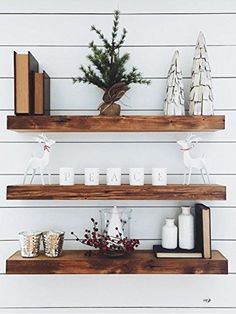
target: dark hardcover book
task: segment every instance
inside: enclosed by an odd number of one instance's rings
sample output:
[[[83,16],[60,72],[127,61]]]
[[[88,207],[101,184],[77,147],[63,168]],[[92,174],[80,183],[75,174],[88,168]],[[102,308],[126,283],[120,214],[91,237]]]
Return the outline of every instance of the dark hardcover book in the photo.
[[[195,249],[200,252],[203,252],[203,232],[202,215],[202,205],[200,204],[195,204],[195,214],[194,218],[195,222]]]
[[[195,233],[196,249],[202,252],[204,258],[211,258],[211,225],[210,212],[210,208],[202,204],[196,204],[195,207]]]
[[[30,52],[26,54],[19,54],[15,52],[14,53],[14,98],[15,114],[22,114],[29,115],[34,113],[34,73],[38,71],[38,62]]]
[[[50,113],[50,78],[47,73],[44,70],[43,73],[35,73],[34,76],[34,104],[34,114],[37,115],[49,115]]]
[[[157,258],[201,258],[203,257],[202,253],[198,251],[195,249],[191,250],[187,250],[178,248],[174,249],[166,249],[164,248],[160,245],[154,245],[153,248],[154,253],[155,253]]]

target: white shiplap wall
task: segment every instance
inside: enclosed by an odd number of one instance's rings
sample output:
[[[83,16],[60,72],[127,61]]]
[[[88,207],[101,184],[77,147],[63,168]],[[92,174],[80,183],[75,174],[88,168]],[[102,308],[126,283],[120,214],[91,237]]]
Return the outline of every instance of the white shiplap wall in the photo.
[[[0,185],[1,189],[0,218],[0,313],[128,313],[226,313],[234,313],[236,308],[235,290],[236,280],[236,197],[235,190],[236,168],[235,158],[236,152],[236,112],[234,99],[236,80],[236,1],[232,0],[178,0],[102,0],[54,0],[48,1],[12,0],[6,1],[0,0]],[[212,177],[215,183],[227,184],[227,202],[207,202],[212,208],[212,227],[213,247],[219,249],[228,257],[230,274],[226,276],[135,276],[5,276],[5,259],[18,248],[17,234],[20,230],[56,228],[67,231],[65,248],[78,247],[70,238],[70,231],[76,231],[81,235],[91,216],[97,217],[99,208],[110,206],[114,202],[44,201],[35,202],[5,201],[5,185],[20,183],[30,151],[40,151],[40,147],[32,141],[32,134],[18,134],[6,130],[6,116],[13,113],[13,51],[25,52],[29,49],[52,78],[52,114],[93,114],[101,96],[100,91],[91,85],[72,86],[71,77],[77,75],[79,65],[86,62],[87,43],[96,37],[89,31],[91,23],[102,28],[109,34],[112,20],[112,13],[117,7],[122,11],[121,22],[128,30],[126,45],[123,50],[131,53],[131,64],[137,65],[145,76],[152,80],[152,86],[133,86],[125,102],[130,106],[124,113],[146,114],[161,113],[166,81],[166,76],[172,55],[176,48],[180,51],[187,98],[190,81],[190,72],[195,41],[201,29],[206,35],[213,78],[216,114],[226,114],[226,130],[211,134],[202,134],[202,140],[198,147],[199,153],[206,152]],[[148,175],[153,166],[168,166],[169,182],[181,182],[183,170],[182,157],[175,142],[182,134],[141,134],[121,134],[52,134],[58,144],[53,148],[51,169],[54,181],[58,180],[58,168],[66,165],[75,167],[78,181],[83,179],[82,171],[84,167],[99,167],[104,174],[106,167],[121,166],[126,180],[128,168],[132,166],[144,166]],[[119,201],[117,205],[133,207],[132,236],[142,239],[142,248],[149,248],[160,239],[160,228],[166,215],[177,215],[180,202],[157,202],[151,201],[133,202]],[[199,176],[193,175],[195,182],[199,182]],[[203,302],[208,298],[212,299],[210,303]]]

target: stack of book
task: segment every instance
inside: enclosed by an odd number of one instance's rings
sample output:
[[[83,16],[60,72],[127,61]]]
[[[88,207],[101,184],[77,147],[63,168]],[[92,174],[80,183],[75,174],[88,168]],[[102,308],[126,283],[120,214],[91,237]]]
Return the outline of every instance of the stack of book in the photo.
[[[19,54],[14,51],[14,88],[15,96],[14,100],[15,108],[15,115],[46,115],[50,114],[50,79],[46,72],[39,73],[39,66],[38,62],[30,52],[26,54]]]
[[[210,212],[210,208],[202,204],[196,204],[195,207],[195,248],[192,250],[188,250],[177,248],[172,250],[163,248],[161,245],[154,245],[153,250],[157,258],[211,258],[211,229]]]

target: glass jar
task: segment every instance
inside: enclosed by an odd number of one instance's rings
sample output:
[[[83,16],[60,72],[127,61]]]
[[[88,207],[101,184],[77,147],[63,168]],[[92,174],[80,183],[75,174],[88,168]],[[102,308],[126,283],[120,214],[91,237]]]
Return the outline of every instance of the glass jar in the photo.
[[[115,205],[113,208],[105,209],[100,210],[101,224],[101,233],[105,233],[110,236],[115,238],[118,233],[121,233],[122,238],[126,238],[124,237],[130,238],[130,224],[132,209],[117,208]]]
[[[132,209],[117,208],[115,205],[113,208],[105,209],[100,210],[101,224],[101,233],[105,236],[103,237],[109,236],[111,240],[110,250],[106,254],[111,256],[115,256],[122,255],[126,253],[124,247],[119,243],[119,239],[130,238],[130,224]]]

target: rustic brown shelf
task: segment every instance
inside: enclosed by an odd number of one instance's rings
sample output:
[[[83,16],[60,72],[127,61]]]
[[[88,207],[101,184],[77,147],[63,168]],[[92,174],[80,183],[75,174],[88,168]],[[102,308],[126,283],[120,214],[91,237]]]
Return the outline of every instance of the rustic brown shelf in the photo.
[[[141,115],[137,116],[131,115],[133,116],[120,116],[116,117],[100,116],[7,116],[7,129],[16,131],[41,132],[189,132],[187,131],[196,132],[203,132],[221,130],[225,128],[225,116],[222,115],[210,116],[145,116]]]
[[[212,259],[157,259],[152,251],[146,250],[138,250],[127,256],[116,258],[110,258],[93,253],[90,257],[85,255],[85,251],[76,250],[72,251],[64,251],[62,256],[57,258],[51,258],[41,255],[35,258],[22,258],[19,251],[6,260],[6,270],[7,274],[228,274],[228,260],[218,251],[212,251]]]
[[[150,185],[136,186],[127,185],[113,186],[106,185],[90,186],[77,184],[72,186],[48,185],[27,185],[7,186],[7,199],[10,200],[226,200],[226,187],[221,185],[209,185],[205,184],[197,185],[170,184],[165,186],[154,186]]]

